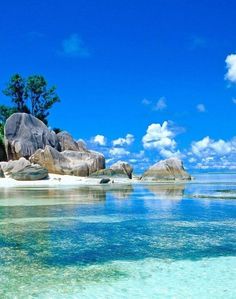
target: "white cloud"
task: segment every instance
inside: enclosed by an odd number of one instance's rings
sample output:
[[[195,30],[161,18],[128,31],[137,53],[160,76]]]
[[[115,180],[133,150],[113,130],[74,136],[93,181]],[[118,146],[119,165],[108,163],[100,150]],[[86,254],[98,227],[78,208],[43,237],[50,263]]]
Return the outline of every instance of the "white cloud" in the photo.
[[[118,146],[131,145],[134,141],[135,140],[133,135],[128,133],[125,138],[119,138],[112,141],[113,146]]]
[[[149,100],[145,98],[142,100],[142,104],[146,105],[150,105],[152,102]]]
[[[161,111],[167,108],[166,99],[163,97],[161,97],[157,102],[153,109],[157,111]]]
[[[123,148],[111,148],[109,151],[110,155],[112,156],[119,157],[126,156],[130,154],[131,153]]]
[[[105,146],[106,144],[106,140],[105,136],[101,135],[97,135],[92,138],[92,143],[102,146]]]
[[[226,79],[232,82],[232,83],[236,83],[236,54],[231,54],[227,56],[225,62],[226,62],[227,72],[225,76],[225,80]]]
[[[235,105],[236,103],[236,98],[233,98],[232,101]]]
[[[203,113],[206,112],[206,109],[204,104],[198,104],[196,107],[198,111],[199,112]]]
[[[178,150],[177,152],[176,149],[177,144],[174,138],[176,134],[174,128],[172,129],[167,121],[165,121],[162,125],[157,123],[152,124],[148,126],[146,133],[143,137],[142,139],[143,145],[144,148],[148,150],[156,149],[161,156],[165,158],[167,158],[173,156],[181,156],[181,154]]]
[[[236,150],[236,140],[234,139],[233,139],[229,141],[228,142],[221,139],[217,141],[214,140],[209,138],[209,136],[206,137],[204,137],[201,141],[193,142],[191,147],[192,149],[192,153],[197,156],[200,157],[206,157],[214,155],[225,155],[231,153]]]
[[[143,145],[145,149],[153,149],[157,148],[158,149],[162,149],[163,147],[174,148],[175,148],[176,144],[175,140],[173,139],[174,135],[174,134],[168,127],[168,123],[166,120],[162,125],[157,123],[156,123],[149,125],[145,135],[144,135],[142,139]]]
[[[85,57],[89,56],[89,53],[87,49],[84,45],[83,41],[81,39],[78,35],[79,34],[72,34],[62,42],[62,50],[64,55],[69,56],[76,56]]]
[[[195,164],[197,168],[223,168],[236,169],[236,137],[234,137],[230,140],[226,141],[222,139],[216,140],[211,139],[208,135],[201,140],[192,142],[191,151],[188,153],[189,157],[189,162]]]

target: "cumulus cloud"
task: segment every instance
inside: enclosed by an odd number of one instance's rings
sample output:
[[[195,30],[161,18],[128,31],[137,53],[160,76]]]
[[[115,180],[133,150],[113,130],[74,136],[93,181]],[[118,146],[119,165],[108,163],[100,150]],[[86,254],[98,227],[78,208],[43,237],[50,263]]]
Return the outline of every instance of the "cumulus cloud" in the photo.
[[[225,61],[226,63],[227,72],[225,76],[225,80],[226,79],[233,83],[236,83],[236,54],[231,54],[227,56]]]
[[[101,135],[97,135],[93,137],[92,138],[92,143],[102,146],[105,146],[106,144],[106,140],[105,136]]]
[[[146,133],[143,137],[142,139],[143,145],[145,149],[152,149],[157,148],[161,149],[163,147],[173,148],[177,145],[174,139],[173,140],[174,134],[168,127],[168,123],[166,120],[162,125],[157,123],[154,123],[148,126]]]
[[[165,121],[162,125],[157,123],[152,124],[148,126],[146,133],[143,137],[142,140],[144,149],[150,150],[154,149],[158,151],[158,152],[162,157],[167,158],[173,156],[179,156],[182,154],[178,151],[176,151],[176,148],[177,144],[174,138],[176,134],[174,129],[172,129],[167,121]]]
[[[198,104],[196,107],[198,111],[198,112],[202,113],[206,112],[206,108],[204,104]]]
[[[62,53],[67,56],[76,56],[85,57],[89,56],[89,52],[87,48],[85,47],[84,43],[80,37],[79,38],[78,34],[71,34],[70,36],[62,41]]]
[[[112,141],[113,146],[118,146],[131,145],[134,141],[135,140],[133,135],[128,133],[125,138],[123,138],[121,137]]]
[[[163,97],[161,97],[156,103],[153,109],[157,111],[161,111],[167,108],[167,106],[166,99]]]
[[[126,156],[130,154],[130,152],[123,148],[112,148],[109,150],[109,154],[112,156],[115,156],[117,158],[124,156]]]
[[[236,168],[236,136],[230,140],[226,141],[222,139],[217,140],[211,139],[208,135],[201,140],[192,142],[191,151],[188,153],[189,157],[189,162],[195,164],[197,168]]]
[[[216,141],[207,136],[208,137],[204,137],[201,141],[193,142],[191,147],[192,151],[193,154],[199,157],[206,157],[214,155],[226,155],[233,152],[236,148],[236,139],[233,139],[229,141],[225,141],[222,139],[220,139]]]

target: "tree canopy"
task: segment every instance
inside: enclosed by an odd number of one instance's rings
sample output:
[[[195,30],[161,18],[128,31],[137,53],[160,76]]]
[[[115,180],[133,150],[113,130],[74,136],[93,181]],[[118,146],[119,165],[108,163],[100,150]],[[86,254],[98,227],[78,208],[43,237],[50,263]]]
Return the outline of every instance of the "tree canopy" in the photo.
[[[42,120],[45,124],[49,124],[47,119],[49,115],[49,111],[55,103],[60,101],[60,99],[56,92],[56,86],[49,87],[47,82],[43,76],[39,75],[32,75],[27,78],[23,78],[20,74],[14,74],[10,79],[6,87],[3,91],[4,94],[10,98],[14,106],[11,108],[4,106],[10,114],[8,117],[15,112],[24,112],[29,113]],[[0,122],[2,119],[3,123],[6,113],[2,105],[2,110],[0,109]]]

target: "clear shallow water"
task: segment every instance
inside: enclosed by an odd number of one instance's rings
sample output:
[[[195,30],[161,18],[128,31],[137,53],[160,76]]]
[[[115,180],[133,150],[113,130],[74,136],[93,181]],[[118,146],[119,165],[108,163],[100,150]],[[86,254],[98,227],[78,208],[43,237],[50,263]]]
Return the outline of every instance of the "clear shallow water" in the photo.
[[[221,175],[202,175],[197,175],[195,181],[187,184],[169,185],[142,185],[121,187],[92,187],[57,189],[16,189],[0,190],[0,298],[208,298],[236,298],[236,176],[227,174]]]

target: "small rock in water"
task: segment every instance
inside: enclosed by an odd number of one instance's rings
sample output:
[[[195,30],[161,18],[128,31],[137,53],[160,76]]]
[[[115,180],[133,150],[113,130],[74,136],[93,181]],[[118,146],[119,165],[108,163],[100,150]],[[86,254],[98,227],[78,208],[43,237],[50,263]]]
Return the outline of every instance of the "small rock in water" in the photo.
[[[100,180],[100,184],[106,184],[110,182],[110,179],[108,178],[104,178]]]

